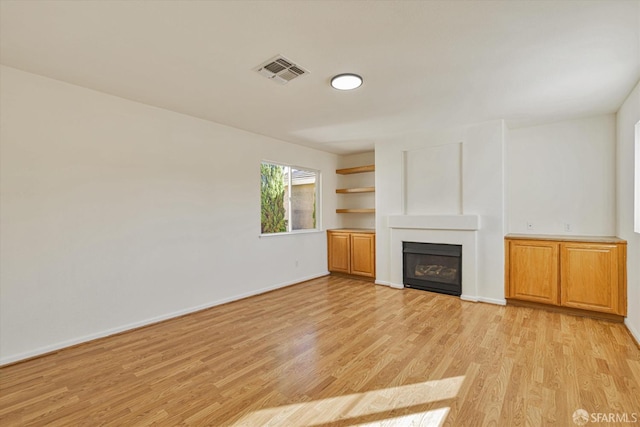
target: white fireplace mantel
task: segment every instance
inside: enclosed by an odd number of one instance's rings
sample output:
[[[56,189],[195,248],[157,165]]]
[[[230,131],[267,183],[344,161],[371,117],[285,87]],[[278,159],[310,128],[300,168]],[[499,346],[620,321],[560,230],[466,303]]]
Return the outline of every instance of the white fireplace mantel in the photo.
[[[390,287],[403,288],[402,280],[403,266],[403,241],[427,243],[452,244],[462,245],[462,292],[461,299],[472,301],[478,301],[477,273],[478,260],[477,249],[477,234],[480,227],[480,217],[476,215],[395,215],[387,217],[387,223],[390,230]]]
[[[414,229],[437,230],[463,230],[474,231],[480,229],[480,217],[477,215],[394,215],[388,217],[388,227],[394,229]]]

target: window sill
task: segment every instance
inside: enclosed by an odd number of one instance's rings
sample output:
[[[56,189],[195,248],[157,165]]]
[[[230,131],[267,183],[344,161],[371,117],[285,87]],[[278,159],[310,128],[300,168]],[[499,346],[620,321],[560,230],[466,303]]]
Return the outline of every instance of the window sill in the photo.
[[[259,234],[259,238],[268,237],[268,238],[272,237],[281,236],[287,236],[301,234],[310,234],[323,233],[326,231],[318,229],[313,229],[311,230],[299,230],[288,232],[277,233]]]

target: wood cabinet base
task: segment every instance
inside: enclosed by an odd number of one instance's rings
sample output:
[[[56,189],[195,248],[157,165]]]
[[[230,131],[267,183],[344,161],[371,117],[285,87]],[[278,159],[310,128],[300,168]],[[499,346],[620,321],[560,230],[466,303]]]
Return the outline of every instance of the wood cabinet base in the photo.
[[[615,237],[603,237],[508,235],[505,239],[505,296],[509,302],[516,301],[533,306],[560,308],[560,311],[613,320],[621,320],[627,313],[626,282],[626,241]]]
[[[333,276],[341,277],[350,279],[354,279],[362,281],[375,283],[375,279],[376,278],[372,277],[363,276],[359,275],[342,273],[333,271],[334,272],[330,272],[330,275]]]
[[[333,273],[340,273],[360,276],[363,277],[375,278],[375,232],[372,230],[360,229],[339,229],[335,230],[327,230],[328,245],[328,270]]]
[[[530,308],[543,309],[552,312],[561,313],[579,316],[606,320],[618,323],[623,323],[625,318],[624,316],[620,315],[598,312],[590,310],[586,310],[540,303],[515,299],[511,298],[507,298],[507,305]]]

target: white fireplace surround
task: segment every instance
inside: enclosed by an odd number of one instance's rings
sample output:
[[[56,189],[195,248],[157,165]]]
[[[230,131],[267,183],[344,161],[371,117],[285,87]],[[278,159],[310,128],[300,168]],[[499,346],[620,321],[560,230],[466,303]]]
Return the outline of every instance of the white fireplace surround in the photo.
[[[390,230],[390,286],[397,288],[403,288],[403,242],[454,244],[462,246],[462,291],[461,300],[478,301],[477,270],[477,232],[480,227],[480,217],[476,215],[398,215],[388,217],[388,226]]]
[[[504,237],[507,228],[505,213],[505,142],[506,128],[503,121],[493,121],[435,132],[427,132],[392,143],[376,143],[376,283],[402,288],[402,241],[462,245],[462,299],[504,305]]]

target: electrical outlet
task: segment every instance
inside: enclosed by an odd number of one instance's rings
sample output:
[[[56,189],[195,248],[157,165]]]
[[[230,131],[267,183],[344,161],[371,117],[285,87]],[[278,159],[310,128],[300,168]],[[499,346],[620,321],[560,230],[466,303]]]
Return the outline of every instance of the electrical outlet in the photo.
[[[533,230],[534,228],[534,224],[531,222],[527,222],[527,230]]]
[[[295,267],[298,267],[299,265],[299,261],[297,260],[295,260]]]
[[[567,232],[571,232],[572,230],[571,224],[569,223],[565,223],[564,226],[564,231]]]

